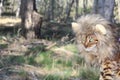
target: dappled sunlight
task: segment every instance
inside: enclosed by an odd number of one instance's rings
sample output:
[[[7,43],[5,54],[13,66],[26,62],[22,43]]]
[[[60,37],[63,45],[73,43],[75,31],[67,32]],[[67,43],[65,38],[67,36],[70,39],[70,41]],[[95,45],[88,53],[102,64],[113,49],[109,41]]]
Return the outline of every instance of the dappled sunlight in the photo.
[[[75,38],[75,36],[78,36],[80,31],[84,33],[82,29],[79,30],[79,28],[75,29],[78,33],[74,32],[73,31],[72,24],[70,23],[74,22],[75,23],[80,16],[93,13],[98,13],[102,9],[106,9],[114,7],[112,2],[110,5],[109,1],[104,0],[105,3],[104,6],[101,6],[103,1],[98,0],[99,1],[95,2],[96,0],[0,0],[0,80],[98,80],[100,72],[99,71],[99,67],[89,65],[83,57],[85,55],[80,55],[82,51],[81,52],[76,48],[78,48],[77,44],[76,39],[81,43],[82,38],[79,37],[79,38]],[[118,19],[120,15],[120,11],[117,10],[119,5],[118,0],[116,0],[115,4],[116,2],[115,10],[106,10],[102,13],[103,12],[99,13],[106,16],[105,17],[112,17],[110,21],[120,23],[120,19]],[[109,13],[115,12],[114,13],[114,17],[113,15],[107,16],[105,11],[110,11]],[[89,60],[93,58],[85,57],[85,58]],[[88,24],[86,22],[83,26],[83,27]],[[101,32],[106,33],[106,30]],[[101,8],[97,7],[100,6]],[[87,54],[87,50],[86,53],[84,54]],[[78,26],[79,27],[82,25]],[[76,33],[77,35],[74,34]]]
[[[46,80],[49,79],[68,79],[73,80],[77,78],[80,74],[80,72],[79,72],[84,66],[81,62],[77,52],[78,52],[74,44],[67,44],[59,46],[57,46],[60,42],[44,40],[43,39],[39,40],[40,41],[34,39],[32,40],[24,40],[23,38],[19,39],[21,38],[17,39],[13,39],[13,41],[7,45],[7,49],[6,47],[2,50],[1,54],[3,55],[0,55],[5,57],[1,58],[1,62],[5,60],[6,60],[6,62],[0,63],[1,66],[5,66],[4,67],[3,69],[7,68],[8,64],[9,66],[9,68],[3,72],[7,72],[7,70],[11,70],[11,74],[5,76],[8,76],[12,78],[15,78],[14,75],[10,75],[16,73],[17,75],[16,77],[18,78],[22,76],[23,76],[23,80],[26,78],[28,79],[32,77],[34,79],[39,77]],[[51,47],[48,47],[52,44],[55,44]],[[11,40],[10,38],[9,40]]]
[[[21,19],[20,18],[10,17],[12,18],[8,17],[0,17],[0,26],[15,26],[16,24],[20,24],[21,23]]]

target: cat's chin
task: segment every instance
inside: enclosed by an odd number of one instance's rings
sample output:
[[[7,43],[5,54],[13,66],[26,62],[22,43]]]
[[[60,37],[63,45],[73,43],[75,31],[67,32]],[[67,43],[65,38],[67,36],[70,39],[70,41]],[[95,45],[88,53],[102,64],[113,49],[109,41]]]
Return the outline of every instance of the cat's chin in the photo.
[[[85,48],[85,51],[92,51],[96,52],[96,45],[93,45],[93,46]]]

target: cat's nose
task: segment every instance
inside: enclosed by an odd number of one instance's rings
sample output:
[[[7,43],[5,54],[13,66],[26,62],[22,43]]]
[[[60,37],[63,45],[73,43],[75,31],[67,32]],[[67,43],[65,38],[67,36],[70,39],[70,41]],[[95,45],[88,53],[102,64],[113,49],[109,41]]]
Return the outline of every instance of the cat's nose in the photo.
[[[84,47],[87,48],[89,46],[85,44],[84,43]]]

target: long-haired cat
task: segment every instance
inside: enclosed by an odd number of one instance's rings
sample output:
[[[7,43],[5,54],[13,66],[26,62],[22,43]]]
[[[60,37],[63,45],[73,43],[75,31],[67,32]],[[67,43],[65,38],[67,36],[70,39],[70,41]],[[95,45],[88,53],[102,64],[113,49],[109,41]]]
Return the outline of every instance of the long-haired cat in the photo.
[[[75,34],[76,38],[77,45],[81,56],[84,58],[87,64],[92,65],[99,64],[100,66],[100,76],[99,80],[120,80],[120,44],[118,39],[116,38],[119,38],[117,34],[117,29],[115,29],[114,25],[110,22],[106,20],[102,17],[100,15],[92,14],[94,15],[89,15],[83,16],[77,20],[78,21],[72,23],[72,28]]]

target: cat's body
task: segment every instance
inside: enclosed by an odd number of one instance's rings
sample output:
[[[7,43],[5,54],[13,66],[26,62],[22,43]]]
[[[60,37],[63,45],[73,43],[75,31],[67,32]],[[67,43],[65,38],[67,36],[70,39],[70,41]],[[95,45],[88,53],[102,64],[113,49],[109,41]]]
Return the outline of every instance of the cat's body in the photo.
[[[83,16],[80,18],[78,18],[77,22],[73,22],[72,25],[73,30],[76,36],[77,45],[81,56],[85,59],[86,63],[89,63],[91,65],[99,64],[101,66],[103,62],[107,59],[110,59],[108,60],[119,62],[120,60],[120,56],[117,56],[120,54],[120,50],[119,43],[116,38],[117,36],[116,31],[113,30],[113,28],[114,28],[112,24],[99,15],[96,15],[92,14],[94,15],[89,15]]]

